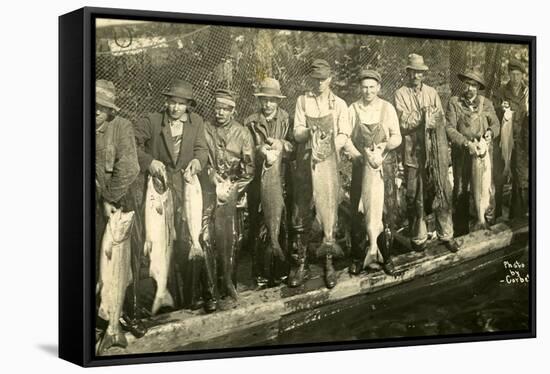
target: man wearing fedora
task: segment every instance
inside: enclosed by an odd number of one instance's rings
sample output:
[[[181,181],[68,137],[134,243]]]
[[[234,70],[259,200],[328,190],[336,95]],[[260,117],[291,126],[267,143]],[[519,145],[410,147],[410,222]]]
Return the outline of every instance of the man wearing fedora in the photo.
[[[190,107],[196,104],[193,94],[192,85],[187,81],[176,79],[171,84],[169,88],[162,93],[165,98],[165,107],[163,111],[148,114],[138,120],[135,129],[139,163],[142,172],[155,176],[164,181],[173,190],[174,202],[174,211],[181,213],[182,207],[184,177],[189,177],[199,173],[207,165],[208,153],[205,137],[203,119],[197,114],[190,111]],[[179,288],[172,294],[177,295],[176,302],[180,306],[183,301],[181,296],[184,292],[181,288],[182,280],[180,276],[183,265],[183,258],[177,255],[183,253],[184,241],[182,229],[182,214],[174,214],[176,231],[175,252],[173,266],[171,277],[171,287]],[[214,299],[213,279],[209,279],[208,272],[203,272],[203,293],[206,300]],[[209,255],[206,250],[203,261],[208,261]]]
[[[253,275],[258,286],[262,286],[268,283],[273,284],[279,283],[280,279],[288,275],[288,269],[284,269],[284,264],[276,258],[273,265],[265,263],[266,259],[261,249],[262,245],[258,240],[263,219],[259,211],[261,196],[261,175],[264,161],[275,140],[281,141],[283,149],[283,162],[281,170],[281,178],[284,190],[287,174],[289,157],[293,151],[292,138],[292,126],[288,113],[279,106],[280,101],[287,97],[282,94],[279,82],[273,78],[266,78],[260,83],[258,91],[253,95],[258,98],[260,109],[245,119],[244,124],[251,132],[254,142],[256,157],[256,172],[254,178],[249,187],[247,195],[248,199],[249,226],[248,233],[248,248],[252,248],[253,258]],[[281,223],[282,229],[282,235],[286,238],[286,219],[284,211]],[[287,240],[283,240],[283,248]]]
[[[512,194],[509,218],[515,218],[523,216],[528,213],[529,199],[529,94],[528,86],[523,79],[526,72],[524,64],[519,60],[511,58],[508,63],[508,70],[509,80],[497,94],[495,102],[497,114],[502,121],[504,130],[504,121],[511,119],[512,129],[512,150],[509,168],[505,167],[500,141],[495,142],[495,152],[494,156],[495,162],[495,217],[502,215],[502,192],[505,179],[511,178],[512,184]]]
[[[203,183],[204,217],[203,238],[206,246],[212,248],[218,261],[218,289],[221,295],[237,299],[236,280],[237,255],[241,244],[240,240],[242,229],[237,210],[237,202],[242,198],[254,176],[255,166],[254,155],[254,143],[250,131],[234,119],[236,104],[236,95],[231,91],[223,89],[215,90],[214,116],[213,121],[205,123],[205,129],[209,163],[203,175],[207,177]]]
[[[455,231],[458,236],[469,233],[470,195],[470,183],[472,175],[472,156],[476,154],[476,147],[472,141],[483,137],[488,142],[491,155],[492,155],[492,144],[494,139],[500,135],[500,124],[491,100],[478,93],[486,87],[480,72],[470,70],[458,74],[458,78],[463,82],[464,89],[461,95],[451,97],[446,113],[446,127],[447,135],[452,144],[452,158],[454,182],[453,196],[454,214],[453,220]],[[487,222],[493,222],[494,214],[494,196],[491,196],[491,207],[486,214]]]
[[[291,270],[289,276],[289,286],[296,287],[302,284],[308,275],[308,267],[306,261],[307,239],[305,235],[310,232],[312,220],[312,198],[311,147],[311,129],[313,125],[330,129],[334,142],[335,150],[338,154],[341,149],[348,146],[351,130],[347,105],[344,100],[333,93],[330,87],[332,76],[332,70],[328,62],[322,59],[315,59],[310,66],[308,79],[310,88],[306,93],[297,99],[295,110],[293,134],[296,144],[296,162],[291,171],[293,184],[293,196],[291,220],[293,238],[291,260]],[[325,282],[328,288],[334,287],[336,283],[336,276],[332,261],[332,254],[327,253],[325,260]]]
[[[433,211],[435,219],[435,227],[439,239],[449,251],[454,252],[458,251],[458,245],[454,239],[452,216],[452,189],[448,176],[449,159],[448,142],[445,125],[444,112],[440,98],[436,90],[424,83],[426,73],[430,69],[424,62],[423,56],[413,53],[408,56],[408,63],[406,67],[408,83],[396,91],[394,97],[396,109],[399,117],[400,128],[404,139],[403,154],[403,162],[405,169],[405,178],[408,222],[412,248],[418,251],[425,249],[428,237],[425,215]]]
[[[116,89],[112,82],[100,79],[96,81],[96,147],[95,170],[96,198],[96,264],[99,264],[99,251],[104,230],[108,217],[118,209],[125,211],[137,211],[136,203],[131,186],[139,174],[139,167],[136,150],[133,127],[129,121],[117,115],[119,108],[115,103],[116,95]],[[139,322],[137,314],[138,308],[138,293],[137,289],[139,277],[134,275],[134,280],[128,290],[123,314],[124,326],[128,329],[137,337],[142,337],[146,330],[143,325]],[[135,218],[131,239],[131,265],[133,274],[139,274],[141,248],[139,228],[139,220]],[[96,279],[98,274],[96,267]]]
[[[381,144],[385,144],[382,154],[383,159],[382,170],[384,185],[384,203],[382,222],[384,229],[379,241],[383,260],[382,267],[387,274],[393,275],[395,270],[391,256],[395,231],[397,227],[397,190],[395,183],[397,168],[397,158],[394,150],[400,145],[402,141],[397,114],[393,105],[378,96],[381,86],[381,76],[376,70],[364,69],[360,71],[359,79],[362,98],[350,105],[349,110],[350,122],[353,128],[351,138],[354,147],[350,147],[351,151],[351,157],[354,159],[350,193],[350,201],[353,213],[351,231],[351,238],[352,246],[351,251],[352,261],[349,270],[352,275],[357,275],[362,271],[366,254],[363,244],[365,235],[364,224],[364,219],[358,210],[361,197],[363,177],[363,163],[367,162],[363,156],[365,148],[371,148]],[[369,265],[377,267],[379,263],[373,263]]]

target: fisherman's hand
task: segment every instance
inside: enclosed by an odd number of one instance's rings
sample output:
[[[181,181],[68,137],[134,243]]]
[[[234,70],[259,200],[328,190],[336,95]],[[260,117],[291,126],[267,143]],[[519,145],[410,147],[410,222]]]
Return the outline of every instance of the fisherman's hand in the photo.
[[[436,127],[435,122],[435,116],[433,115],[433,111],[432,107],[428,106],[427,106],[423,108],[425,123],[425,128],[428,129],[433,129]]]
[[[484,138],[488,144],[490,144],[492,140],[493,136],[493,134],[492,130],[489,129],[485,132],[484,137]]]
[[[349,138],[346,134],[338,134],[335,139],[335,143],[336,151],[339,152],[346,144]]]
[[[310,128],[308,128],[304,126],[299,126],[294,129],[294,137],[297,143],[303,143],[307,141],[310,137]]]
[[[152,161],[148,169],[150,174],[157,177],[165,182],[167,181],[166,168],[164,164],[160,161],[156,160],[152,160]]]
[[[110,203],[111,202],[104,201],[103,204],[103,208],[105,217],[108,217],[115,212],[116,212],[117,208],[114,204]]]
[[[223,182],[223,178],[216,172],[217,171],[211,170],[209,174],[209,178],[211,183],[216,186],[220,183]]]
[[[266,144],[262,144],[259,149],[259,153],[265,158],[267,154],[267,152],[271,149],[270,145]]]
[[[199,173],[200,172],[202,168],[199,160],[195,159],[192,159],[189,163],[185,170],[183,175],[185,180],[187,183],[191,183],[192,179],[192,177]]]
[[[471,155],[477,155],[477,148],[475,144],[473,143],[474,142],[468,141],[466,145],[466,147]]]

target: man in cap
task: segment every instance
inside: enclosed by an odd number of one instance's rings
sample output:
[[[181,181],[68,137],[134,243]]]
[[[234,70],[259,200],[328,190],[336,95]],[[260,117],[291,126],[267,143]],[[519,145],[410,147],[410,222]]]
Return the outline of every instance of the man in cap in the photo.
[[[174,199],[174,225],[176,229],[176,235],[173,266],[171,277],[171,287],[177,284],[175,292],[177,304],[182,304],[181,274],[182,260],[178,254],[183,253],[185,242],[182,219],[184,178],[188,179],[197,174],[206,166],[208,158],[208,151],[204,131],[203,118],[189,109],[196,104],[194,97],[192,85],[187,81],[175,79],[162,94],[165,98],[165,107],[161,112],[149,113],[137,121],[135,130],[138,149],[138,155],[141,171],[159,179],[164,182],[167,187],[171,188]],[[203,295],[205,299],[205,309],[213,309],[214,299],[214,281],[206,270],[203,274]],[[206,250],[202,259],[208,263],[210,255]]]
[[[281,183],[284,187],[288,166],[289,157],[293,150],[291,121],[287,112],[278,106],[280,101],[286,97],[282,94],[279,82],[272,78],[266,78],[260,83],[258,91],[253,95],[258,98],[260,107],[258,111],[247,117],[244,122],[245,126],[250,130],[254,140],[256,159],[256,171],[255,176],[248,189],[248,210],[249,214],[248,247],[252,249],[253,255],[253,275],[258,286],[262,286],[268,283],[273,284],[279,283],[281,278],[288,275],[288,269],[284,271],[284,263],[276,257],[271,260],[271,264],[268,263],[264,252],[267,248],[260,250],[262,244],[258,240],[263,219],[259,211],[261,198],[261,175],[272,166],[269,155],[271,151],[277,151],[284,160],[280,172]],[[284,211],[281,220],[282,236],[286,238],[286,215]]]
[[[456,235],[463,235],[469,233],[470,196],[469,192],[472,173],[472,157],[477,154],[477,148],[473,141],[482,137],[487,141],[491,155],[493,139],[499,136],[500,124],[491,101],[478,93],[485,88],[485,82],[478,72],[472,70],[458,74],[458,78],[463,82],[464,88],[463,93],[459,96],[454,96],[450,99],[446,113],[446,127],[447,135],[452,144],[452,156],[454,183],[453,197],[454,213],[454,226]],[[494,201],[491,201],[491,208],[487,210],[486,217],[488,222],[493,222],[494,206]]]
[[[382,165],[384,185],[384,196],[380,196],[384,201],[384,205],[382,222],[384,229],[380,247],[383,259],[383,268],[387,274],[394,274],[394,267],[391,256],[393,241],[393,235],[397,227],[397,189],[395,185],[397,166],[397,158],[394,151],[401,143],[402,139],[399,128],[399,123],[396,111],[392,104],[378,97],[381,86],[381,76],[376,70],[362,69],[359,78],[362,98],[350,105],[349,110],[350,122],[353,128],[351,138],[354,147],[350,147],[351,156],[354,160],[350,194],[350,200],[353,212],[351,232],[352,250],[352,262],[349,269],[351,274],[358,275],[364,267],[365,251],[362,246],[365,235],[364,224],[365,219],[359,212],[362,188],[364,162],[368,162],[363,156],[366,148],[373,148],[380,147],[381,155],[383,159]],[[377,267],[379,263],[373,262],[367,266]]]
[[[292,221],[293,240],[292,249],[292,262],[289,277],[289,286],[294,287],[301,285],[309,274],[306,261],[306,242],[305,234],[310,232],[312,220],[311,210],[312,204],[312,151],[311,137],[312,127],[326,128],[333,139],[336,153],[349,144],[348,140],[351,133],[348,110],[345,101],[334,94],[330,88],[332,77],[331,68],[327,61],[320,59],[315,59],[310,66],[309,83],[311,89],[297,99],[295,111],[293,135],[297,144],[295,165],[292,169],[293,198]],[[336,285],[336,277],[332,262],[332,254],[327,252],[325,260],[325,283],[330,289]]]
[[[403,159],[405,170],[405,178],[408,222],[412,248],[416,250],[425,250],[428,238],[428,233],[425,217],[428,212],[434,212],[435,226],[439,240],[452,252],[458,251],[458,245],[454,239],[452,216],[452,189],[448,176],[449,156],[444,114],[440,98],[436,90],[424,83],[425,75],[429,69],[422,56],[414,53],[409,55],[406,70],[408,77],[408,83],[396,91],[394,96],[395,104],[399,118],[401,132],[404,138]]]
[[[211,247],[217,255],[218,267],[221,271],[219,275],[219,290],[223,296],[228,296],[237,299],[235,272],[237,256],[240,244],[241,225],[237,215],[237,202],[244,194],[254,175],[254,143],[250,131],[234,119],[236,103],[236,95],[229,90],[219,89],[215,91],[214,120],[206,123],[205,128],[208,149],[209,163],[204,175],[208,177],[204,184],[204,221],[203,239],[207,246]]]
[[[96,147],[95,170],[96,198],[96,265],[99,265],[99,255],[102,237],[109,215],[120,209],[126,212],[131,211],[137,211],[136,203],[131,186],[139,174],[139,168],[132,124],[127,120],[117,115],[119,108],[115,103],[116,91],[113,82],[101,79],[96,81]],[[140,278],[136,275],[129,290],[123,316],[126,327],[137,337],[141,337],[146,331],[144,327],[137,319],[138,299],[137,285]],[[141,246],[139,239],[138,224],[134,224],[131,239],[131,265],[133,274],[139,274]],[[98,272],[96,267],[96,279],[98,276]]]
[[[512,194],[509,218],[515,218],[523,216],[528,213],[529,199],[529,106],[529,89],[524,80],[526,69],[521,61],[511,58],[508,63],[509,82],[496,94],[496,110],[502,124],[500,140],[495,141],[494,157],[495,163],[495,217],[499,217],[502,213],[502,199],[503,187],[505,180],[511,178],[512,184]],[[509,125],[511,129],[506,129]]]

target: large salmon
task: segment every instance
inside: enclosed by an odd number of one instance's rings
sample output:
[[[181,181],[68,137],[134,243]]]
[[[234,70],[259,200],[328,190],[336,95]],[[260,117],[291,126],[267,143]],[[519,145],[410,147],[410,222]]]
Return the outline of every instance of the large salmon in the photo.
[[[383,222],[384,194],[383,163],[382,154],[383,144],[373,148],[366,147],[361,194],[361,198],[359,206],[359,211],[364,213],[366,229],[369,242],[369,246],[364,260],[363,267],[366,268],[375,264],[383,262],[383,258],[379,249],[377,242],[377,238],[384,231]]]
[[[262,210],[269,237],[269,243],[266,250],[266,255],[270,257],[275,256],[282,260],[285,258],[279,240],[281,221],[284,209],[284,203],[282,179],[281,171],[283,146],[281,140],[275,140],[267,152],[266,159],[263,164],[261,175],[261,202]]]
[[[501,129],[500,140],[500,145],[503,161],[504,159],[504,169],[503,173],[508,178],[511,174],[511,156],[513,148],[513,120],[514,112],[510,110],[506,110],[503,117]]]
[[[173,307],[174,303],[173,298],[167,288],[168,275],[169,271],[175,237],[174,218],[174,210],[172,192],[162,181],[155,177],[149,176],[148,180],[145,203],[145,236],[144,253],[150,257],[149,275],[156,281],[157,288],[151,311],[154,316],[162,306],[167,306]]]
[[[189,259],[192,259],[196,257],[203,257],[204,255],[202,247],[199,241],[199,237],[201,232],[202,224],[203,205],[201,185],[197,175],[194,175],[188,183],[185,179],[183,184],[184,194],[183,200],[184,208],[184,216],[183,218],[189,234],[190,244]]]
[[[324,237],[322,245],[317,249],[317,255],[322,256],[329,254],[339,256],[343,255],[342,250],[335,240],[335,234],[337,223],[337,216],[340,193],[340,184],[339,180],[337,151],[335,150],[333,137],[329,136],[320,129],[316,129],[312,134],[312,155],[311,164],[312,176],[313,198],[316,214],[316,220],[322,228]]]
[[[130,239],[134,215],[134,211],[126,213],[118,210],[111,214],[108,220],[102,240],[100,256],[100,290],[101,300],[99,310],[99,316],[108,322],[108,327],[98,347],[98,354],[102,353],[111,346],[127,347],[127,342],[119,321],[121,315],[127,287],[132,280]]]
[[[237,298],[235,266],[238,242],[236,209],[238,194],[237,190],[231,181],[228,179],[221,182],[216,185],[217,204],[214,214],[214,242],[219,261],[219,267],[221,271],[221,277],[220,291],[224,294],[231,297],[236,300]]]
[[[490,205],[491,197],[493,192],[492,177],[492,165],[488,145],[484,138],[479,139],[481,140],[474,140],[478,154],[472,156],[472,180],[471,180],[473,199],[477,216],[477,222],[474,229],[481,229],[488,228],[488,224],[486,220],[485,215]]]

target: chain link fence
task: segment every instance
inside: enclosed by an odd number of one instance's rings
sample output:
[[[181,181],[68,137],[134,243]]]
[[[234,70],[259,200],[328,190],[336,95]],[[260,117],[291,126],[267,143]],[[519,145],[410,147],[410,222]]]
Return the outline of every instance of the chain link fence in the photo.
[[[460,83],[456,74],[466,68],[473,68],[484,73],[487,84],[486,96],[490,96],[507,79],[506,64],[511,56],[527,62],[528,51],[526,46],[491,43],[481,43],[354,34],[329,33],[183,24],[142,22],[134,24],[98,28],[96,48],[96,78],[112,80],[117,88],[117,101],[123,116],[133,121],[147,112],[161,110],[165,101],[161,93],[175,77],[187,80],[193,84],[198,105],[194,110],[207,119],[212,116],[215,88],[229,88],[238,94],[236,120],[241,121],[258,108],[253,93],[256,86],[263,77],[273,77],[279,80],[286,98],[280,105],[292,115],[297,97],[306,90],[305,79],[310,62],[316,58],[323,58],[332,65],[334,72],[332,90],[349,104],[359,98],[358,73],[364,67],[377,69],[383,77],[381,97],[392,101],[393,92],[405,83],[405,69],[408,53],[422,54],[430,69],[425,82],[437,89],[445,105],[450,96],[459,93]]]
[[[333,33],[150,22],[96,28],[96,78],[113,81],[117,89],[117,104],[121,109],[121,115],[133,122],[148,112],[162,110],[165,100],[162,93],[174,78],[185,79],[193,84],[197,105],[193,110],[208,120],[213,117],[214,91],[218,88],[230,89],[237,93],[236,120],[241,122],[259,107],[253,94],[258,83],[265,77],[273,77],[280,81],[283,93],[288,97],[279,104],[293,117],[296,99],[306,90],[306,79],[311,61],[316,58],[326,59],[333,68],[332,90],[349,104],[360,98],[358,77],[361,68],[373,68],[379,70],[383,80],[380,96],[392,103],[394,91],[406,83],[407,56],[411,53],[421,54],[429,68],[425,82],[436,88],[445,107],[451,95],[460,94],[461,86],[456,74],[466,69],[475,69],[484,75],[487,85],[485,95],[489,97],[508,79],[506,65],[511,56],[527,63],[528,55],[527,46],[495,43],[483,43],[356,34]],[[345,195],[350,190],[351,162],[344,162],[339,166]],[[143,177],[136,182],[139,197],[143,187]],[[401,220],[406,219],[403,210]]]

